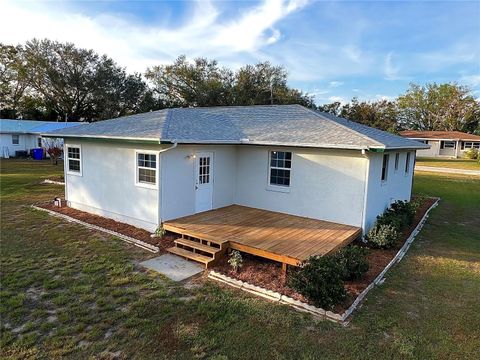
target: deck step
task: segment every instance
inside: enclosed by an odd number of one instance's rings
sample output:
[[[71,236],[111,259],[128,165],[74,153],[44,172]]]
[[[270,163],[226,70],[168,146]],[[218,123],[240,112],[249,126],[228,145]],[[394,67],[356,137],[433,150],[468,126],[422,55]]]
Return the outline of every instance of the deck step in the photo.
[[[213,255],[221,251],[221,249],[207,245],[202,244],[199,242],[194,241],[183,238],[179,238],[173,241],[175,242],[175,243],[180,245],[185,246],[199,250]]]
[[[178,227],[173,226],[168,224],[168,222],[163,224],[165,230],[181,235],[204,240],[213,243],[217,244],[221,246],[225,244],[229,242],[224,240],[219,240],[209,235],[199,233]]]
[[[187,250],[177,247],[172,247],[166,250],[170,251],[169,252],[185,258],[186,258],[202,263],[206,266],[212,261],[214,260],[214,258],[203,255]]]

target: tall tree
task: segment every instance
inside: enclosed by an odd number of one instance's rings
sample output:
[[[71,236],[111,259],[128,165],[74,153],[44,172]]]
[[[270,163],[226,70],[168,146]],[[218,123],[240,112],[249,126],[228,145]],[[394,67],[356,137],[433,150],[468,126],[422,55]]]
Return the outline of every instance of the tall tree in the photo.
[[[22,45],[15,46],[5,45],[0,43],[0,105],[1,117],[8,118],[16,118],[21,102],[22,98],[26,92],[29,86],[29,79],[27,75],[27,71],[25,65],[25,60]]]
[[[444,130],[449,131],[454,130],[472,132],[479,126],[480,112],[480,103],[473,97],[469,88],[455,84],[439,84],[434,83],[423,86],[412,84],[405,94],[398,98],[398,105],[400,112],[400,120],[402,128],[424,130]]]
[[[172,64],[156,66],[148,69],[145,74],[146,78],[153,84],[154,90],[161,100],[165,102],[169,107],[231,105],[233,100],[232,97],[233,73],[228,69],[219,67],[216,61],[203,58],[197,58],[191,64],[184,55],[177,58]]]
[[[318,107],[319,110],[326,112],[369,126],[394,133],[398,131],[398,113],[396,103],[391,101],[386,100],[374,101],[375,102],[360,101],[356,98],[353,98],[351,102],[343,105],[339,102],[335,102],[330,104],[326,104]]]
[[[114,61],[106,56],[100,56],[92,50],[78,48],[70,43],[61,43],[48,40],[34,40],[26,43],[24,54],[31,87],[40,95],[48,112],[57,114],[60,119],[66,117],[76,120],[80,119],[89,121],[114,117],[136,112],[148,88],[139,75],[127,75],[124,69],[118,67]]]
[[[300,91],[287,87],[287,73],[282,66],[274,66],[267,62],[242,67],[236,72],[226,68],[220,68],[215,60],[210,60],[203,58],[198,58],[190,63],[185,56],[179,56],[173,64],[157,66],[148,69],[145,75],[151,82],[157,95],[169,106],[206,106],[239,105],[282,104],[288,104],[297,103],[312,107],[314,106],[313,99]]]

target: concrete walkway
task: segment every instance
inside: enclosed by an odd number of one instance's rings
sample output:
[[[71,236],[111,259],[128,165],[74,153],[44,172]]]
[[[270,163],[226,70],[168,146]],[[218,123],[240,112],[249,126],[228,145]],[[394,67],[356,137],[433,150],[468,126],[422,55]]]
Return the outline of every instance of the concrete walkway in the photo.
[[[151,270],[158,272],[175,281],[182,281],[202,272],[206,269],[199,264],[195,262],[188,261],[180,257],[170,254],[165,254],[140,263],[143,266]]]
[[[467,175],[480,176],[480,170],[457,169],[455,168],[433,167],[427,166],[415,166],[415,170],[422,171],[434,172],[445,173],[460,174]]]

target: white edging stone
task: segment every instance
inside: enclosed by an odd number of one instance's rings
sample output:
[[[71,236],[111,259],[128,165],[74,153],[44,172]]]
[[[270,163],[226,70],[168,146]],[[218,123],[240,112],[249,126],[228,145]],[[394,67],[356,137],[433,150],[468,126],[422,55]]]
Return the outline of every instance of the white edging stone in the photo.
[[[151,252],[154,253],[159,253],[159,248],[155,246],[134,238],[128,236],[105,228],[95,225],[90,224],[66,215],[47,209],[33,205],[31,207],[37,210],[46,212],[53,216],[61,218],[70,222],[74,222],[82,225],[88,228],[100,231],[114,236],[124,241]]]
[[[65,185],[65,182],[55,181],[47,179],[46,179],[41,183],[48,184],[63,185]]]
[[[424,225],[428,217],[429,212],[438,205],[440,198],[436,198],[435,203],[431,205],[415,228],[392,260],[388,263],[384,269],[357,297],[347,310],[343,314],[339,314],[316,307],[273,291],[232,278],[212,270],[208,273],[208,278],[224,283],[228,285],[267,299],[288,305],[297,310],[309,313],[316,316],[324,317],[330,320],[345,324],[349,322],[347,320],[363,300],[371,289],[376,285],[383,283],[385,273],[396,263],[400,261],[408,250],[413,242],[416,236],[420,231]]]

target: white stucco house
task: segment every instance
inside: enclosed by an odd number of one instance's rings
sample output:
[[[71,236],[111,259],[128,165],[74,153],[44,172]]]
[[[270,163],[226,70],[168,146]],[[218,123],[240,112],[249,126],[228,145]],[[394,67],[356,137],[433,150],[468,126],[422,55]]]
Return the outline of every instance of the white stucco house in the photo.
[[[406,138],[421,142],[430,146],[430,148],[417,150],[417,156],[422,157],[446,157],[457,158],[462,157],[465,151],[473,148],[480,149],[480,136],[457,131],[422,131],[409,130],[400,132],[400,135]]]
[[[70,207],[97,214],[153,231],[165,221],[235,204],[249,207],[361,227],[365,231],[393,200],[410,200],[416,150],[428,149],[427,145],[327,114],[314,111],[298,105],[191,108],[168,109],[87,124],[43,134],[64,138],[65,164],[65,197]]]
[[[40,121],[34,120],[12,119],[0,119],[0,157],[2,158],[15,156],[17,151],[25,151],[29,152],[31,149],[43,147],[42,137],[41,134],[45,132],[79,125],[82,123],[76,122],[67,123],[63,122]]]

